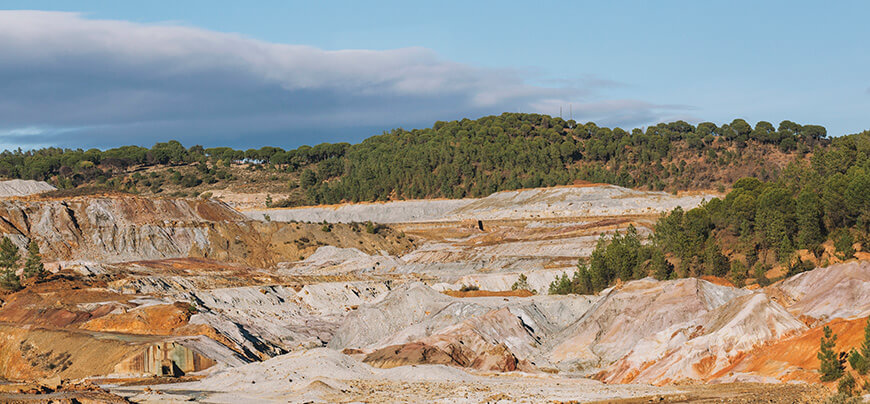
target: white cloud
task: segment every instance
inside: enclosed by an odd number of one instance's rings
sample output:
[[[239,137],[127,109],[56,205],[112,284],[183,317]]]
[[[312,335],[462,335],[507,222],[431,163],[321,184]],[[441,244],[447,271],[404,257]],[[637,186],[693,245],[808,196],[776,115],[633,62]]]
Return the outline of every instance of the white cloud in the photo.
[[[630,117],[633,125],[639,119],[656,120],[666,107],[630,100],[595,102],[587,100],[593,89],[615,85],[612,81],[585,76],[576,82],[555,87],[531,86],[517,70],[485,69],[445,60],[426,48],[328,51],[308,46],[271,43],[236,35],[183,26],[141,24],[124,21],[88,19],[77,13],[0,10],[0,122],[10,128],[44,127],[82,129],[72,134],[57,131],[14,137],[22,142],[104,146],[130,143],[147,144],[176,137],[186,143],[295,145],[303,142],[314,143],[322,137],[333,141],[349,128],[381,128],[519,110],[552,113],[573,100],[575,116],[588,116],[618,122],[620,116]]]

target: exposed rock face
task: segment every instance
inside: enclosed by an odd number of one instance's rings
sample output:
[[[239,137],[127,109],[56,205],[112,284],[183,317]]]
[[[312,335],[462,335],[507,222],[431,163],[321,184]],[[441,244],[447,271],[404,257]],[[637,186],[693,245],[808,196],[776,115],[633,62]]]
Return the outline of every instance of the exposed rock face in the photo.
[[[189,257],[204,257],[230,262],[238,262],[259,267],[272,267],[278,262],[299,260],[300,256],[313,253],[320,244],[349,245],[371,252],[382,250],[397,253],[411,245],[407,240],[387,240],[391,233],[387,230],[378,235],[356,232],[346,226],[324,233],[318,225],[256,222],[251,220],[224,204],[213,200],[164,198],[149,198],[116,195],[101,197],[80,197],[60,199],[33,198],[0,201],[0,235],[8,235],[22,250],[31,238],[37,241],[44,257],[49,260],[114,262]]]
[[[129,196],[121,197],[112,197],[30,200],[9,200],[0,202],[0,216],[4,219],[0,231],[15,236],[16,240],[33,237],[40,243],[40,247],[45,257],[58,259],[116,261],[189,256],[192,250],[207,251],[209,246],[209,223],[243,221],[244,217],[224,205],[210,201],[179,199],[152,199]]]
[[[356,248],[340,248],[332,246],[322,246],[317,249],[315,253],[299,262],[293,263],[282,263],[278,266],[282,273],[292,275],[296,274],[303,275],[329,275],[348,274],[359,275],[369,273],[382,273],[391,271],[404,265],[404,261],[399,258],[381,253],[372,255],[368,254]]]
[[[738,297],[711,311],[687,322],[675,325],[637,342],[630,353],[603,372],[601,378],[607,382],[618,383],[636,382],[658,384],[663,384],[687,380],[704,381],[730,365],[733,359],[763,344],[806,331],[806,326],[762,292]]]
[[[377,304],[361,307],[350,315],[328,346],[336,349],[353,348],[368,352],[364,361],[382,368],[414,364],[447,364],[484,370],[508,371],[522,369],[529,370],[534,367],[530,361],[538,352],[544,337],[560,330],[572,322],[591,306],[595,298],[584,296],[537,296],[529,298],[504,298],[500,297],[454,298],[437,293],[424,285],[418,283],[399,287]],[[383,324],[382,328],[370,325]]]
[[[771,295],[779,297],[781,302],[793,315],[810,317],[822,321],[829,321],[835,318],[846,318],[867,317],[870,313],[870,261],[854,261],[816,269],[796,275],[769,287]]]
[[[334,334],[352,307],[379,301],[389,290],[385,283],[377,282],[336,282],[307,285],[297,291],[292,288],[277,286],[229,288],[193,292],[192,297],[202,309],[201,313],[194,315],[191,319],[191,324],[204,324],[216,329],[251,355],[263,358],[302,348],[319,347],[332,340]]]
[[[225,365],[240,366],[248,362],[225,347],[205,337],[198,336],[158,342],[145,345],[140,351],[119,363],[114,367],[116,375],[139,375],[144,374],[158,376],[180,376],[188,373],[204,371],[220,363]],[[219,358],[219,362],[212,358]]]
[[[650,278],[625,283],[622,287],[602,292],[603,298],[573,324],[551,338],[551,349],[547,355],[547,359],[564,367],[596,368],[608,365],[629,352],[639,340],[675,325],[683,323],[711,311],[738,296],[748,293],[747,291],[716,285],[699,279],[684,279],[660,282]]]

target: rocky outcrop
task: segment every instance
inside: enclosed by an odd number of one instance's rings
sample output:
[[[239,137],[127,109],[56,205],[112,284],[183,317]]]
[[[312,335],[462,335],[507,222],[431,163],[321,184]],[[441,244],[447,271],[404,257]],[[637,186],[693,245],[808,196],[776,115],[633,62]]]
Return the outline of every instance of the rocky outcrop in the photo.
[[[324,232],[319,225],[259,222],[251,220],[224,204],[214,200],[167,198],[147,198],[129,195],[114,195],[65,198],[40,198],[0,200],[0,235],[7,235],[23,250],[31,238],[37,241],[44,257],[51,261],[68,261],[113,262],[191,257],[203,257],[228,262],[243,263],[257,267],[274,267],[278,262],[295,261],[312,253],[321,245],[352,246],[370,253],[382,251],[397,253],[406,249],[411,245],[407,239],[401,240],[389,228],[372,235],[346,226],[337,226]]]
[[[522,328],[534,334],[536,339],[557,332],[580,317],[598,298],[587,296],[551,296],[455,298],[440,293],[421,283],[411,283],[397,287],[380,301],[362,306],[348,315],[328,346],[334,349],[358,349],[369,350],[419,341],[465,321],[474,323],[484,316],[502,309],[508,310]],[[518,350],[523,357],[527,357],[528,350]],[[512,345],[508,343],[509,348],[516,350],[522,345]]]
[[[207,325],[217,330],[250,356],[265,358],[295,350],[322,346],[334,339],[334,335],[342,324],[346,324],[347,313],[360,305],[379,301],[390,289],[384,282],[335,282],[307,285],[297,290],[289,287],[277,286],[242,287],[195,291],[190,296],[201,311],[191,317],[190,323]]]
[[[169,199],[143,198],[131,196],[114,196],[110,197],[84,197],[65,199],[36,199],[0,201],[0,231],[13,236],[13,240],[23,244],[24,239],[34,238],[39,243],[43,255],[49,259],[117,261],[189,256],[192,251],[208,251],[209,245],[210,225],[221,222],[234,222],[245,221],[244,217],[222,204],[210,201],[187,199]]]

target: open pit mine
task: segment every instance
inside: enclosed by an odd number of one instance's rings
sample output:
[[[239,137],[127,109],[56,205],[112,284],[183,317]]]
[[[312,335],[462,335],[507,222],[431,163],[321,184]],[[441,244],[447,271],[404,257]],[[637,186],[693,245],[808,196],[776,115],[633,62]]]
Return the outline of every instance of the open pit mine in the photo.
[[[0,297],[0,402],[441,402],[445,403],[572,402],[819,402],[836,387],[820,382],[818,348],[825,325],[837,332],[840,351],[860,346],[870,309],[870,261],[854,260],[816,268],[763,287],[739,288],[721,278],[645,279],[621,282],[594,295],[548,295],[548,285],[593,252],[599,236],[634,226],[642,236],[649,235],[659,216],[679,206],[688,211],[716,195],[699,193],[680,195],[632,190],[610,185],[572,186],[500,192],[478,199],[405,201],[300,208],[239,210],[217,199],[143,197],[129,194],[52,197],[47,183],[20,181],[0,184],[0,231],[24,254],[30,242],[38,244],[48,276]],[[512,288],[522,275],[530,290]]]

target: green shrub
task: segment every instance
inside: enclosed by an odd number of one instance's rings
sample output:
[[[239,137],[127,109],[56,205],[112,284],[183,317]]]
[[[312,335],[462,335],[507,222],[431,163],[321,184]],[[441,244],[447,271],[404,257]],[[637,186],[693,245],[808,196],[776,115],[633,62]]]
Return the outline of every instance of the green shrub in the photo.
[[[854,242],[854,238],[848,229],[840,229],[834,236],[834,246],[839,258],[845,260],[850,259],[854,257],[855,250],[853,246]]]

